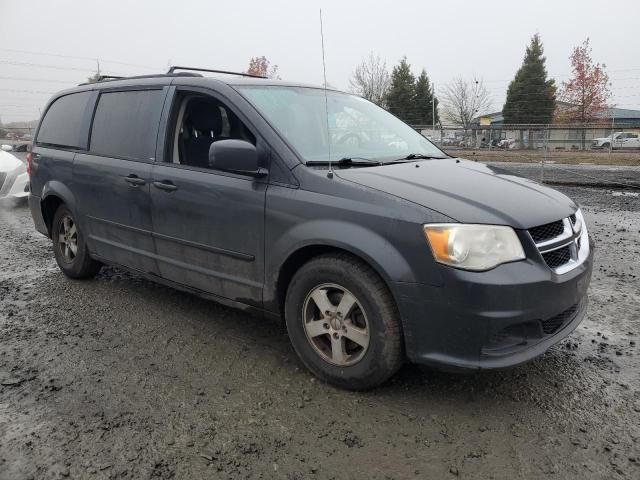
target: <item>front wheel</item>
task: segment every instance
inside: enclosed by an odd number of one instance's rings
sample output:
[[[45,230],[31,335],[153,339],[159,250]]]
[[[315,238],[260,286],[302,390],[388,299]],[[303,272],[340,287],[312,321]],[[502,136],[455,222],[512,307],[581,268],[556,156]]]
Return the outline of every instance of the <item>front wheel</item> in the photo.
[[[65,205],[61,205],[55,213],[52,225],[52,237],[55,257],[58,264],[63,273],[68,277],[76,279],[87,278],[95,276],[102,265],[90,257],[86,244],[85,238],[80,230],[72,213]]]
[[[355,390],[369,389],[382,383],[394,374],[403,363],[402,339],[401,326],[395,303],[383,280],[369,267],[351,256],[338,254],[318,257],[308,262],[294,275],[287,293],[285,309],[285,316],[288,332],[295,350],[307,368],[322,380],[340,387]]]

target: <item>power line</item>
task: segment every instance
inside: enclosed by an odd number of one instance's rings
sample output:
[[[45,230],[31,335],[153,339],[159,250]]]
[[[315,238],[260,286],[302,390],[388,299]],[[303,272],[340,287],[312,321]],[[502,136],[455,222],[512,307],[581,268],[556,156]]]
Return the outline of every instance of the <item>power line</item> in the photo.
[[[0,64],[5,64],[19,66],[33,67],[54,69],[61,70],[77,71],[86,72],[91,72],[95,70],[91,68],[80,68],[64,66],[53,65],[25,62],[16,61],[0,60]]]
[[[82,68],[66,66],[62,66],[27,62],[0,60],[0,64],[15,65],[13,66],[28,67],[43,68],[60,70],[73,71],[78,71],[86,73],[88,72],[90,73],[95,72],[95,68]],[[115,74],[126,76],[127,73],[111,71],[110,69],[110,73]]]
[[[22,77],[16,77],[0,76],[0,80],[9,80],[22,81],[33,82],[48,83],[69,84],[73,85],[77,83],[77,79],[76,81],[53,80],[54,79],[38,79]]]
[[[86,60],[94,62],[97,60],[100,60],[100,62],[111,63],[122,65],[135,67],[148,69],[153,70],[157,70],[157,67],[152,67],[147,65],[143,65],[125,62],[114,60],[105,59],[98,56],[94,57],[75,56],[63,54],[58,54],[25,50],[4,48],[0,48],[0,51],[4,51],[25,54],[45,56],[61,58],[73,59]]]
[[[53,92],[49,91],[29,90],[15,89],[10,89],[0,88],[0,91],[12,92],[17,93],[40,94],[46,94],[51,95],[57,92]]]

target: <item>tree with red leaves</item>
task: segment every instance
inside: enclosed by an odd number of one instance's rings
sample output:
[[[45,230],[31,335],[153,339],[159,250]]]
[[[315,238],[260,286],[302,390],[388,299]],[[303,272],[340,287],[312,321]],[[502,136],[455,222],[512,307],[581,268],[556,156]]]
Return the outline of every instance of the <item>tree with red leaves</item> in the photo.
[[[566,103],[557,112],[557,120],[562,122],[579,123],[587,123],[603,119],[603,114],[608,111],[607,100],[611,97],[609,78],[604,64],[594,63],[591,56],[592,51],[588,37],[582,44],[574,49],[570,57],[572,68],[572,77],[568,82],[563,82],[559,99]]]
[[[278,65],[271,65],[270,61],[264,56],[259,57],[254,57],[250,59],[249,66],[246,73],[252,75],[260,76],[270,78],[274,78],[279,79],[278,72]]]

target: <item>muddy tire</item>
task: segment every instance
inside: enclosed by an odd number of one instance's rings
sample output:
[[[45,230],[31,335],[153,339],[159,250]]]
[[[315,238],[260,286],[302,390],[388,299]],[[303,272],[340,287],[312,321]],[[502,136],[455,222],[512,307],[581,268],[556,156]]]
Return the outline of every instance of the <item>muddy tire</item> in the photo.
[[[70,278],[79,279],[89,278],[95,276],[101,268],[101,264],[90,257],[83,234],[79,228],[72,213],[65,205],[61,205],[56,211],[52,224],[52,235],[54,253],[57,263],[64,274]]]
[[[381,384],[393,375],[402,365],[404,359],[401,324],[394,300],[383,280],[368,266],[354,257],[344,254],[333,254],[318,257],[303,265],[295,274],[288,288],[285,307],[285,317],[288,333],[295,350],[306,367],[321,380],[339,387],[352,390],[366,390]]]

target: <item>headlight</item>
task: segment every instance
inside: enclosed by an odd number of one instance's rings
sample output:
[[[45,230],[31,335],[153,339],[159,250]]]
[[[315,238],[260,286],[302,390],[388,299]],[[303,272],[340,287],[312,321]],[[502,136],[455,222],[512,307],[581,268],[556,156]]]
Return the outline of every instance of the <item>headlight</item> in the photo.
[[[436,261],[461,269],[478,271],[491,269],[501,264],[524,259],[525,255],[520,241],[512,227],[503,226],[456,224],[433,224],[424,226],[425,235]]]

